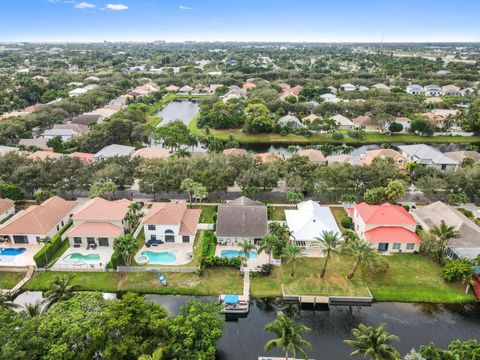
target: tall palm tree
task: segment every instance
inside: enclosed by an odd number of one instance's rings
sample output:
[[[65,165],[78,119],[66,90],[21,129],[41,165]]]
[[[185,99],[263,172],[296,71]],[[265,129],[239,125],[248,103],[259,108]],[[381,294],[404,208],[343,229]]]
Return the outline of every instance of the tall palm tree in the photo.
[[[81,286],[77,284],[73,285],[71,283],[74,276],[70,274],[66,275],[57,275],[51,284],[51,289],[45,292],[47,307],[51,306],[55,303],[60,301],[69,299],[73,296],[75,291],[80,290]]]
[[[302,338],[304,334],[311,331],[311,329],[302,324],[296,323],[289,317],[280,311],[277,315],[277,319],[266,325],[265,330],[266,331],[274,333],[277,337],[276,339],[269,340],[265,345],[264,351],[269,351],[273,346],[282,349],[285,353],[285,359],[288,360],[289,356],[289,352],[291,352],[295,358],[298,352],[304,359],[309,359],[304,349],[311,349],[311,344]]]
[[[363,262],[367,262],[373,259],[377,255],[376,250],[369,246],[367,242],[363,240],[356,240],[358,241],[353,241],[349,243],[342,249],[344,253],[355,258],[355,265],[352,271],[347,277],[349,279],[353,278],[359,266]]]
[[[450,226],[446,224],[444,220],[441,220],[440,226],[435,226],[429,231],[438,239],[439,247],[439,251],[443,253],[451,240],[460,236],[458,231],[456,230],[454,226]]]
[[[296,261],[303,253],[303,249],[298,244],[294,243],[288,243],[284,249],[284,253],[283,254],[291,264],[291,276],[293,277],[295,274],[295,269]]]
[[[163,348],[158,348],[151,354],[153,355],[142,355],[137,359],[140,360],[162,360],[163,358],[164,352]]]
[[[0,309],[11,309],[11,310],[15,309],[19,307],[20,306],[12,302],[12,296],[10,293],[6,292],[7,293],[0,293]]]
[[[190,178],[186,178],[182,181],[181,185],[181,189],[187,193],[189,197],[189,201],[191,207],[192,204],[192,194],[194,190],[195,186],[195,182],[191,179]]]
[[[322,278],[325,276],[327,265],[333,253],[339,251],[341,243],[341,240],[337,232],[329,231],[323,230],[320,237],[316,237],[315,240],[319,241],[323,249],[323,251],[326,255],[324,265],[320,277]]]
[[[36,317],[42,314],[42,305],[41,301],[37,300],[36,302],[32,303],[28,303],[24,305],[24,309],[23,311],[27,316],[32,318],[35,317]]]
[[[269,262],[270,264],[271,260],[272,253],[277,245],[278,241],[278,239],[275,235],[269,234],[262,238],[259,244],[258,251],[259,254],[263,252],[267,253],[269,256]]]
[[[51,243],[52,241],[50,237],[48,236],[46,236],[46,237],[38,239],[38,243],[43,244],[44,247]],[[46,249],[42,252],[44,252],[45,260],[45,266],[48,267],[48,255]]]
[[[241,243],[242,251],[247,259],[248,259],[250,255],[250,251],[256,248],[255,247],[252,243],[251,243],[245,240],[244,240],[242,244]]]
[[[397,360],[401,358],[397,350],[390,344],[394,341],[398,341],[398,337],[394,335],[388,334],[384,329],[386,324],[382,323],[376,328],[372,327],[368,327],[362,324],[352,330],[353,335],[355,336],[355,340],[345,340],[344,342],[349,345],[356,348],[350,355],[353,356],[362,354],[366,357],[368,357],[373,360]]]

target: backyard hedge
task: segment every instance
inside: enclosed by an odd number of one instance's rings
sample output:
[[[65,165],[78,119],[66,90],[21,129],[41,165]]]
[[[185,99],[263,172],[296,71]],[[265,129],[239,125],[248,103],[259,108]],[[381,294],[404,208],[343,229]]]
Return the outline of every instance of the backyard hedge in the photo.
[[[200,264],[202,268],[223,267],[231,267],[235,268],[240,269],[242,261],[242,259],[238,257],[233,258],[229,258],[214,256],[210,256],[206,257],[202,257],[201,262],[201,264]]]
[[[72,224],[71,220],[58,232],[51,238],[51,242],[44,245],[34,256],[34,260],[36,263],[37,267],[44,267],[47,263],[45,256],[45,252],[49,262],[56,258],[57,252],[63,247],[66,242],[68,242],[68,238],[63,240],[62,236],[65,232]]]

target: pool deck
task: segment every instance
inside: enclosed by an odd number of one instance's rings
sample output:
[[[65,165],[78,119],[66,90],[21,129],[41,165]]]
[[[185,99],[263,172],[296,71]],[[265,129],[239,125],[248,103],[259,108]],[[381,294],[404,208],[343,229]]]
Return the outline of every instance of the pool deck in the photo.
[[[99,246],[95,249],[90,249],[88,251],[85,247],[77,248],[69,247],[61,257],[57,261],[52,267],[52,270],[98,270],[105,269],[114,251],[112,247],[101,247]],[[98,261],[85,263],[70,263],[64,260],[67,256],[74,253],[79,253],[83,255],[97,254],[100,255],[100,259]]]
[[[160,264],[146,264],[149,265],[162,265],[169,266],[180,265],[184,265],[190,263],[193,259],[189,254],[193,254],[193,244],[189,243],[166,243],[156,246],[146,247],[145,245],[139,250],[135,256],[135,260],[143,251],[160,252],[168,252],[175,251],[176,261],[170,263]]]
[[[252,251],[257,251],[257,257],[254,259],[247,259],[247,267],[251,269],[261,265],[268,264],[269,260],[269,255],[264,252],[260,253],[259,255],[257,249],[252,249]],[[222,245],[218,244],[216,248],[215,255],[216,256],[220,257],[221,256],[221,252],[225,250],[229,250],[242,251],[242,249],[240,246],[230,245]]]
[[[0,256],[0,267],[20,267],[37,266],[33,258],[36,253],[41,249],[42,245],[32,244],[13,244],[9,243],[0,245],[0,249],[15,248],[26,248],[26,251],[21,254],[13,256],[6,255],[4,256]]]

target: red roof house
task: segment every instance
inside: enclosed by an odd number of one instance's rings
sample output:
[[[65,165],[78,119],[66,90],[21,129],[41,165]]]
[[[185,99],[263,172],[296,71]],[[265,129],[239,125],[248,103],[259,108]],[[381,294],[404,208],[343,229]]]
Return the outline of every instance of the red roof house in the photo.
[[[381,205],[370,205],[366,203],[361,203],[348,210],[348,214],[352,216],[355,226],[355,230],[360,237],[369,242],[380,251],[385,252],[415,252],[419,250],[420,240],[415,232],[417,224],[416,220],[402,206],[385,203]]]

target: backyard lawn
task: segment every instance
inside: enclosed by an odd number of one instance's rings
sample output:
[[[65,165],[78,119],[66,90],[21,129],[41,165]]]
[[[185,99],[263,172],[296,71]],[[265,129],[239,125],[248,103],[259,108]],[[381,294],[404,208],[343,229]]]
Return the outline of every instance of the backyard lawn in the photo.
[[[23,272],[7,272],[1,271],[0,274],[0,289],[10,289],[14,287],[25,275],[25,273]]]
[[[215,215],[217,211],[217,206],[199,205],[192,205],[191,208],[196,209],[200,209],[202,210],[199,222],[202,223],[207,223],[211,224],[215,223]]]
[[[342,226],[341,222],[341,219],[347,216],[349,216],[348,215],[343,207],[330,207],[330,209],[338,225],[341,232],[342,232],[346,229]]]
[[[272,206],[268,206],[268,220],[271,221],[284,221],[286,220],[285,215],[285,210],[292,210],[297,208],[294,206],[287,206],[289,207],[283,206],[278,207]]]
[[[158,280],[156,272],[87,272],[67,273],[74,275],[73,283],[82,285],[82,290],[110,292],[125,291],[130,291],[142,293],[202,295],[218,296],[221,293],[241,293],[243,288],[242,278],[238,270],[221,268],[223,269],[206,269],[201,277],[193,273],[168,273],[164,274],[168,283],[167,287],[162,286]],[[46,272],[44,273],[37,273],[23,288],[32,291],[44,291],[48,289],[52,281],[59,272]]]

